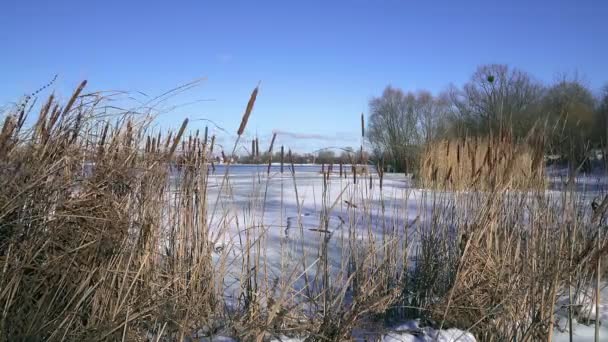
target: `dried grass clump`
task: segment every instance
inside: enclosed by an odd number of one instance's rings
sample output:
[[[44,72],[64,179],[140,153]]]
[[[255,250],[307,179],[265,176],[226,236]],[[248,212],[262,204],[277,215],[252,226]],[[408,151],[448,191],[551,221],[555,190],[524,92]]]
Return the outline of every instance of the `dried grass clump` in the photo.
[[[216,137],[187,134],[187,119],[176,132],[161,133],[150,129],[151,116],[119,112],[110,117],[102,94],[84,94],[84,81],[63,108],[51,95],[29,127],[25,125],[29,108],[22,106],[5,118],[0,136],[0,341],[26,340],[71,341],[96,340],[150,340],[181,341],[220,333],[248,341],[264,341],[280,335],[307,336],[307,341],[348,341],[358,327],[423,317],[428,325],[469,329],[482,341],[524,341],[551,340],[556,300],[565,293],[586,288],[591,277],[599,278],[601,261],[608,251],[605,229],[608,209],[608,197],[593,207],[569,190],[551,198],[544,191],[544,168],[542,162],[542,139],[529,135],[526,146],[513,143],[508,136],[437,143],[427,147],[420,178],[430,186],[485,190],[462,192],[424,192],[419,203],[408,203],[409,190],[385,194],[382,189],[383,172],[378,172],[380,187],[372,188],[375,177],[364,164],[352,163],[353,182],[324,173],[320,197],[314,197],[319,226],[303,225],[303,201],[291,152],[286,159],[281,145],[281,174],[287,161],[290,176],[273,174],[269,169],[254,177],[251,198],[239,207],[227,163],[222,179],[207,178]],[[269,183],[280,182],[281,225],[265,217]],[[293,187],[296,219],[284,218],[284,187]],[[253,108],[257,93],[256,87],[245,110],[231,156],[235,151]],[[399,222],[396,217],[408,218],[413,204],[419,204],[419,216],[411,222]],[[286,232],[277,239],[267,234],[272,229]],[[209,203],[210,189],[217,192],[217,198]],[[513,188],[532,189],[526,192],[508,191]]]
[[[433,228],[439,240],[434,246],[422,246],[422,253],[432,253],[441,245],[451,246],[439,252],[444,256],[450,255],[449,251],[457,250],[452,268],[442,272],[452,276],[439,282],[445,285],[439,288],[431,287],[432,293],[426,295],[427,301],[420,304],[425,308],[426,316],[440,327],[453,326],[472,331],[480,341],[527,341],[550,340],[554,326],[557,299],[568,294],[570,290],[576,292],[591,286],[590,279],[600,276],[595,268],[598,258],[605,258],[608,245],[606,238],[597,235],[606,214],[606,207],[602,207],[593,214],[571,193],[557,199],[544,196],[539,193],[532,197],[522,194],[509,193],[504,190],[490,194],[472,193],[462,194],[457,200],[456,219],[437,220]],[[427,260],[421,260],[417,277],[428,277],[432,263]],[[451,235],[456,230],[458,237]]]
[[[468,189],[492,190],[497,188],[506,187],[513,189],[527,189],[541,187],[545,185],[545,177],[543,159],[543,142],[536,138],[534,144],[520,144],[513,141],[508,134],[485,138],[465,138],[461,140],[449,140],[432,143],[426,147],[421,155],[420,181],[423,186],[434,188]]]
[[[217,313],[215,279],[220,275],[212,266],[206,219],[206,146],[196,137],[190,137],[184,146],[186,122],[172,139],[148,131],[149,115],[123,114],[110,117],[104,104],[107,99],[98,93],[85,94],[83,81],[64,107],[52,97],[44,104],[31,127],[24,126],[29,107],[7,115],[0,137],[0,305],[0,340],[75,340],[143,340],[150,336],[190,334],[189,330],[207,324]],[[170,177],[178,184],[177,191],[168,191]]]

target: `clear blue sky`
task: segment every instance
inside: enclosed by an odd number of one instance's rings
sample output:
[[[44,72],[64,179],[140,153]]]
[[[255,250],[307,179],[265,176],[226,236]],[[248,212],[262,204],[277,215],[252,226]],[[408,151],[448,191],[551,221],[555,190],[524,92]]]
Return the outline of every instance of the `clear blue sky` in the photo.
[[[367,111],[368,100],[389,84],[408,90],[427,89],[438,93],[451,82],[459,86],[467,80],[478,65],[488,63],[505,63],[528,71],[541,81],[551,82],[559,72],[578,73],[595,91],[608,80],[608,0],[475,1],[336,0],[316,1],[74,1],[2,0],[0,6],[0,107],[37,88],[58,72],[60,78],[53,89],[66,97],[81,78],[89,79],[89,89],[140,90],[152,96],[197,77],[208,78],[199,87],[173,100],[176,105],[202,99],[215,100],[182,107],[161,117],[159,125],[177,127],[184,117],[211,119],[231,132],[236,130],[251,90],[261,81],[260,95],[247,132],[267,138],[273,130],[322,136],[327,139],[295,139],[283,136],[284,143],[303,151],[326,145],[358,145],[359,113]]]

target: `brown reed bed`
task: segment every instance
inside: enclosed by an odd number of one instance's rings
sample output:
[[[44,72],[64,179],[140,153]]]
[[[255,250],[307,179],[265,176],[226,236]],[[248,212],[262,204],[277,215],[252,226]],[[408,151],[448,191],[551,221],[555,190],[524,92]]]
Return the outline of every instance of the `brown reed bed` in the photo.
[[[473,189],[491,190],[497,187],[507,187],[513,189],[528,189],[535,186],[544,186],[545,175],[543,159],[544,147],[543,140],[530,134],[529,142],[520,143],[514,142],[508,133],[484,138],[473,137],[435,142],[426,146],[421,155],[420,181],[423,186],[432,188]]]
[[[44,104],[30,128],[23,124],[28,113],[25,108],[6,116],[0,140],[0,263],[3,273],[0,282],[0,301],[3,311],[0,321],[0,340],[143,340],[147,333],[185,334],[199,322],[214,317],[218,292],[215,281],[222,274],[212,267],[206,220],[205,174],[207,146],[196,136],[186,137],[187,119],[176,134],[156,134],[149,129],[152,117],[132,114],[109,117],[100,105],[106,99],[99,93],[83,93],[86,82],[82,82],[64,107],[52,97]],[[168,188],[173,173],[181,196],[173,196]]]
[[[474,189],[449,195],[426,190],[418,201],[421,216],[405,225],[383,217],[407,217],[411,189],[388,193],[373,184],[388,176],[354,169],[352,179],[328,174],[322,176],[318,225],[306,242],[297,172],[281,144],[281,178],[265,170],[252,185],[254,190],[247,208],[237,207],[228,170],[211,184],[208,170],[214,167],[211,156],[216,137],[189,133],[187,119],[176,133],[152,130],[153,116],[120,112],[108,117],[101,93],[86,93],[84,81],[64,107],[51,96],[28,126],[26,106],[6,115],[0,135],[0,329],[0,340],[80,341],[84,340],[179,341],[218,334],[231,335],[243,341],[265,341],[281,335],[306,336],[308,341],[352,341],[352,330],[364,327],[381,331],[384,325],[415,317],[434,327],[456,327],[473,332],[482,341],[524,341],[551,340],[556,298],[570,292],[573,298],[602,274],[601,262],[608,248],[603,232],[608,199],[594,209],[572,189],[552,197],[543,193],[543,167],[534,151],[521,162],[521,147],[504,138],[485,141],[444,142],[429,147],[421,174],[436,187],[442,177],[455,187]],[[267,234],[275,226],[264,218],[269,183],[281,182],[281,204],[284,189],[293,188],[298,217],[294,227],[301,239],[272,241]],[[255,88],[236,134],[243,135],[259,91]],[[270,252],[280,250],[280,272],[272,273]],[[234,240],[218,249],[220,237],[236,228]],[[210,185],[219,185],[218,198],[210,198]],[[329,224],[338,211],[340,230]],[[508,191],[519,187],[534,190],[526,193]],[[269,151],[279,142],[273,137]]]

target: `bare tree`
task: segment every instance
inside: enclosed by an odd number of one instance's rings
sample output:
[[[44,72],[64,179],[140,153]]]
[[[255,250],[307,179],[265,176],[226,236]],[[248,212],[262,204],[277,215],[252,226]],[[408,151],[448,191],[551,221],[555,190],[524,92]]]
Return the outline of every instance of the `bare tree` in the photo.
[[[350,163],[354,163],[356,159],[356,153],[353,147],[347,147],[343,148],[340,154],[339,161],[346,164]]]
[[[445,119],[447,118],[449,111],[449,98],[444,94],[437,97],[433,96],[429,91],[419,91],[416,95],[416,109],[418,112],[420,130],[424,143],[427,143],[437,139],[444,135],[445,127]]]
[[[608,148],[608,84],[601,89],[599,96],[597,100],[597,105],[595,119],[594,131],[593,133],[594,139],[597,143],[605,148]]]
[[[531,117],[536,113],[533,109],[541,97],[542,91],[542,86],[531,78],[527,73],[517,69],[509,69],[507,65],[492,64],[480,66],[461,90],[453,89],[450,93],[452,103],[461,123],[465,122],[469,131],[468,134],[483,134],[505,128],[512,129],[514,128],[525,131],[526,127],[518,127],[514,124],[521,124],[523,119],[526,123],[536,121]],[[517,134],[522,132],[513,132]]]
[[[414,167],[417,160],[417,152],[422,144],[426,143],[438,138],[442,133],[443,121],[449,107],[449,102],[446,97],[436,97],[427,91],[411,92],[405,93],[399,89],[388,86],[380,97],[374,98],[370,101],[370,116],[368,124],[368,138],[371,143],[376,155],[383,155],[387,161],[392,160],[397,170],[407,171]]]
[[[335,162],[336,160],[335,153],[333,150],[329,149],[325,149],[320,151],[319,151],[315,161],[316,161],[317,164],[330,164]]]
[[[584,161],[587,149],[600,143],[594,139],[594,133],[597,122],[595,108],[595,100],[590,90],[578,80],[570,80],[564,77],[548,89],[543,99],[543,112],[547,114],[548,120],[548,133],[551,138],[553,153],[557,153],[571,161],[578,164]]]
[[[419,144],[421,139],[418,129],[418,114],[414,109],[416,105],[416,100],[413,94],[405,94],[402,90],[387,86],[380,97],[373,98],[370,102],[370,117],[368,121],[368,137],[376,153],[380,153],[386,156],[385,160],[392,160],[398,170],[407,170],[407,165],[415,160],[412,151],[413,147]]]

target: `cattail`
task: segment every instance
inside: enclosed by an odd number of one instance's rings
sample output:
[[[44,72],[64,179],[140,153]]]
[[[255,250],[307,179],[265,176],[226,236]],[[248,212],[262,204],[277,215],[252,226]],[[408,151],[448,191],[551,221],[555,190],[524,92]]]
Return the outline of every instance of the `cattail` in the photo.
[[[20,111],[19,116],[17,122],[17,130],[20,131],[25,121],[26,117],[27,117],[25,108],[22,108]]]
[[[364,115],[365,114],[361,113],[361,134],[362,138],[365,137],[365,128]]]
[[[204,144],[207,144],[208,140],[208,126],[205,126],[204,137]]]
[[[380,161],[379,170],[379,187],[381,191],[383,186],[384,168],[384,158],[382,157]]]
[[[132,132],[133,126],[132,128],[131,120],[128,120],[127,122],[126,141],[126,145],[127,147],[131,147],[132,141]]]
[[[360,149],[358,161],[358,164],[363,164],[363,147],[361,144]],[[355,156],[356,158],[356,155]]]
[[[289,160],[291,165],[291,171],[292,175],[295,175],[295,167],[292,152],[293,151],[289,150],[288,155]]]
[[[471,175],[473,178],[476,173],[476,151],[473,151],[471,154]]]
[[[63,115],[66,115],[71,109],[76,100],[86,85],[88,81],[84,80],[75,91],[70,99],[67,104],[63,111]]]
[[[156,139],[157,138],[153,137],[151,143],[151,151],[153,154],[156,150]]]
[[[267,175],[269,175],[272,163],[272,158],[270,155],[267,168]]]
[[[272,161],[272,155],[273,147],[276,137],[276,132],[275,132],[272,137],[268,151],[269,155],[268,164],[267,174],[271,173],[270,172]]]
[[[53,127],[57,121],[62,111],[58,103],[54,106],[54,108],[50,117],[49,118],[49,122],[47,126],[47,133],[52,130]]]
[[[543,149],[537,147],[533,149],[533,160],[531,166],[531,172],[536,174],[536,171],[540,169],[541,164],[543,157],[543,152],[542,154]],[[543,144],[544,143],[539,144],[542,146]]]
[[[169,133],[165,142],[165,147],[164,145],[165,150],[168,149],[169,146],[171,142],[172,134],[174,132],[169,131]]]
[[[2,130],[0,134],[0,152],[4,154],[4,149],[6,145],[13,133],[15,127],[14,118],[13,116],[9,116],[5,118],[4,124]]]
[[[259,138],[256,138],[255,141],[255,152],[256,158],[259,158],[260,154],[259,153]]]
[[[36,130],[38,135],[44,134],[46,130],[46,122],[47,116],[51,109],[51,106],[54,100],[54,96],[55,95],[51,94],[48,99],[48,100],[41,110],[40,113],[39,118],[37,121],[36,126]]]
[[[102,154],[104,150],[104,146],[109,126],[109,122],[106,122],[106,124],[103,129],[102,131],[101,138],[99,144],[99,154]],[[146,152],[149,148],[150,141],[149,139],[149,135],[148,138],[146,146]]]
[[[211,155],[213,152],[215,140],[215,135],[213,135],[211,139],[210,147],[209,152]]]
[[[503,181],[506,182],[508,182],[511,178],[512,174],[515,164],[517,158],[514,156],[513,156],[509,159],[508,160],[505,169],[503,177]]]
[[[356,184],[357,180],[357,170],[355,165],[352,166],[353,176],[353,183]]]
[[[69,143],[71,144],[75,142],[77,138],[80,131],[80,126],[82,118],[83,112],[81,111],[79,111],[75,121],[75,123],[72,130],[72,138],[71,138]]]
[[[253,90],[253,91],[251,95],[241,122],[238,130],[237,133],[239,136],[243,134],[244,131],[250,116],[253,109],[254,105],[257,95],[259,86]]]
[[[251,156],[252,158],[255,157],[255,139],[252,139],[251,144]]]
[[[223,162],[227,162],[227,159],[225,154],[223,150],[222,149],[221,154]]]
[[[268,149],[268,153],[271,153],[271,157],[272,155],[272,148],[274,145],[274,141],[277,137],[277,133],[273,133],[275,134],[272,134],[272,139],[270,141],[270,147]]]
[[[446,175],[445,180],[444,178],[444,183],[448,184],[447,183],[447,181],[452,179],[451,178],[453,168],[451,165],[450,167],[447,174]]]
[[[339,164],[339,172],[340,178],[342,178],[343,170],[343,165],[341,161]]]
[[[488,164],[486,165],[490,165],[490,161],[489,159],[491,151],[491,146],[492,145],[488,144],[484,158],[483,163],[482,161],[482,166]]]
[[[369,189],[371,190],[373,186],[372,177],[371,173],[369,176]]]
[[[177,134],[174,139],[173,144],[169,152],[169,157],[171,157],[175,151],[180,140],[185,130],[188,123],[188,119],[186,118],[182,124]]]
[[[284,147],[282,144],[281,148],[280,157],[280,169],[281,175],[284,171]]]
[[[196,148],[195,146],[196,153],[195,151],[196,155],[197,161],[199,161],[203,159],[204,155],[205,145],[201,144],[201,142],[197,136],[196,141]]]

